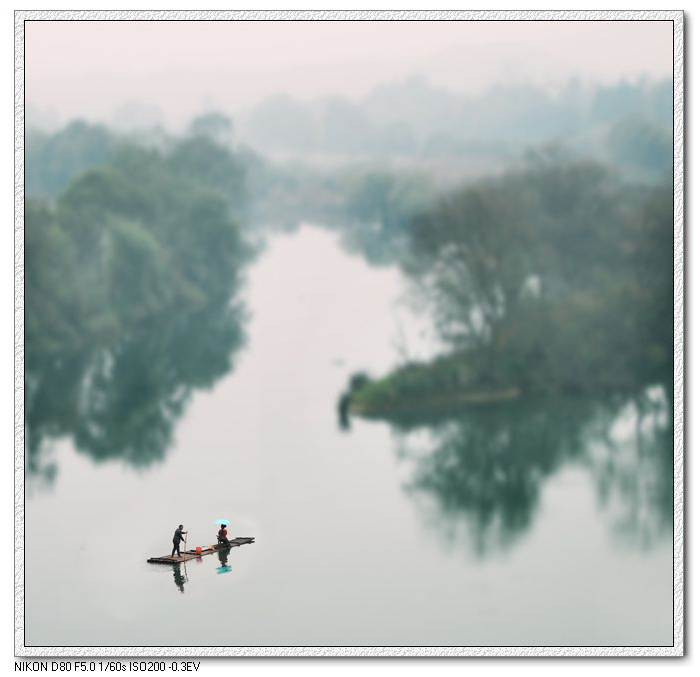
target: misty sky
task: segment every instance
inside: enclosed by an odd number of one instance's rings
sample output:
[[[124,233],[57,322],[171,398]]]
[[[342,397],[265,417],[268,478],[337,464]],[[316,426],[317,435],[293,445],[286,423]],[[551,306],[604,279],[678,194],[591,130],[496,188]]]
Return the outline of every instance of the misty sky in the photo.
[[[582,81],[610,82],[625,79],[672,77],[673,62],[672,21],[487,21],[307,21],[183,22],[167,21],[31,21],[26,23],[26,99],[27,107],[65,119],[75,117],[110,121],[118,110],[127,111],[129,106],[154,107],[167,125],[181,125],[193,115],[213,108],[232,112],[249,106],[267,95],[282,92],[306,99],[332,94],[358,99],[378,84],[419,74],[437,86],[473,94],[492,84],[527,81],[555,85],[577,75]]]

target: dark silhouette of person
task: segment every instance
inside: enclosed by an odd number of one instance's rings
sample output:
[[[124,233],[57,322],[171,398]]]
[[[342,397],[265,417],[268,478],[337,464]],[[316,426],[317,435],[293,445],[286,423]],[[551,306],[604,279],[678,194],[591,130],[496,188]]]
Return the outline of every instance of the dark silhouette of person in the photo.
[[[184,540],[183,534],[189,533],[186,531],[182,532],[183,526],[181,523],[178,528],[175,532],[173,538],[173,549],[170,557],[174,556],[176,551],[179,558],[181,556],[179,543]]]

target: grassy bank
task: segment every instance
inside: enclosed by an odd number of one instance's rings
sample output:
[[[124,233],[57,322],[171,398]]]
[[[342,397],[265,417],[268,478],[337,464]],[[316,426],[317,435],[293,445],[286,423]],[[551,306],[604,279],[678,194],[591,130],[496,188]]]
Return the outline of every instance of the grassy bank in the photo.
[[[440,357],[429,363],[410,363],[381,378],[373,379],[364,374],[357,374],[352,377],[347,391],[340,397],[339,410],[341,417],[355,415],[370,418],[397,418],[413,415],[418,412],[427,413],[450,412],[466,406],[491,404],[514,399],[520,397],[520,389],[512,385],[502,385],[488,384],[480,381],[464,355],[458,354]]]

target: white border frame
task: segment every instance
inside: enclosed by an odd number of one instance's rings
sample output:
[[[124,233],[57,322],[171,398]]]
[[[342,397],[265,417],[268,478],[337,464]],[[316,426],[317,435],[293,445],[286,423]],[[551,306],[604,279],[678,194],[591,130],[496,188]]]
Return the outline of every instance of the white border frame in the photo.
[[[304,656],[434,656],[684,656],[684,274],[684,13],[679,11],[269,11],[30,11],[15,11],[15,400],[15,656],[143,656],[147,657]],[[25,594],[24,589],[24,254],[24,21],[32,20],[342,20],[480,20],[501,21],[524,20],[673,20],[674,60],[674,450],[674,645],[659,647],[599,646],[390,647],[371,646],[331,647],[79,647],[27,647],[24,643]]]

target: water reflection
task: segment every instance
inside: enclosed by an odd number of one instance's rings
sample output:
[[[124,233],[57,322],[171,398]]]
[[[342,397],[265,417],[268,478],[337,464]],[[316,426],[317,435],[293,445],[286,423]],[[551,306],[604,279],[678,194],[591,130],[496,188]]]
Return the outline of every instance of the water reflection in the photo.
[[[184,572],[183,571],[180,564],[178,564],[173,567],[173,575],[175,584],[178,589],[184,594],[185,590],[184,589],[185,582],[189,582],[186,575],[186,568]]]
[[[438,526],[451,541],[465,533],[477,553],[483,556],[493,550],[508,548],[533,525],[545,480],[567,464],[578,461],[590,470],[602,506],[611,516],[613,529],[627,540],[646,548],[672,527],[673,483],[672,433],[666,398],[656,388],[634,398],[534,400],[473,409],[460,415],[438,420],[406,420],[394,424],[398,435],[397,455],[411,469],[406,489],[418,501],[429,499]]]
[[[228,563],[228,557],[230,553],[230,549],[226,549],[217,551],[217,555],[219,559],[220,565],[216,570],[217,574],[227,573],[231,571],[231,567]]]
[[[669,533],[672,528],[673,506],[673,431],[668,403],[671,390],[664,392],[658,389],[636,398],[625,406],[617,422],[608,428],[607,434],[599,435],[597,443],[591,446],[584,461],[594,477],[599,502],[611,515],[612,528],[620,541],[649,550],[662,534]]]
[[[31,473],[41,469],[40,449],[45,438],[71,435],[77,449],[97,461],[119,458],[134,466],[146,466],[164,458],[171,441],[173,429],[194,389],[210,387],[231,369],[234,354],[243,346],[243,309],[234,307],[223,308],[217,304],[186,314],[162,318],[159,322],[147,323],[112,348],[79,355],[70,355],[28,375],[27,402],[28,443],[28,467]]]

